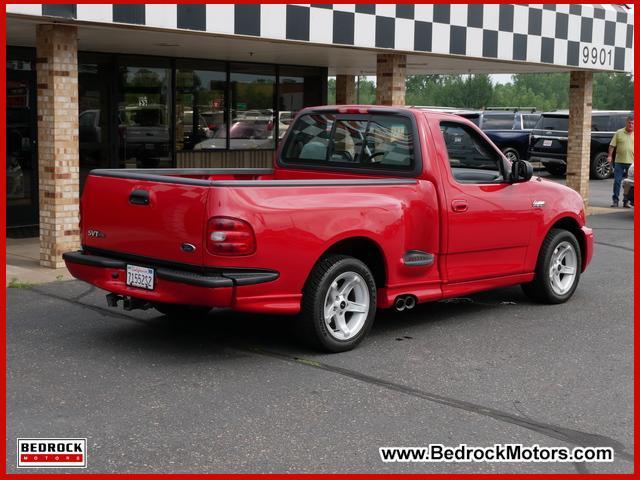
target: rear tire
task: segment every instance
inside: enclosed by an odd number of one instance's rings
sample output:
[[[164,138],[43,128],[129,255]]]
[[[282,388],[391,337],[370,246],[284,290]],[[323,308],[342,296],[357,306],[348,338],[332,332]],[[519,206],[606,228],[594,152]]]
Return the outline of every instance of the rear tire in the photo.
[[[192,319],[204,317],[209,313],[211,309],[210,307],[163,303],[157,302],[152,305],[159,312],[173,319]]]
[[[600,152],[592,159],[590,167],[591,178],[600,180],[604,180],[609,178],[612,176],[613,172],[612,164],[608,162],[608,154],[605,152]]]
[[[573,294],[579,282],[581,269],[581,252],[579,244],[576,238],[571,232],[561,229],[552,229],[543,242],[539,255],[533,281],[522,285],[523,292],[531,299],[539,303],[558,304],[566,302]]]
[[[371,328],[375,317],[377,300],[375,280],[368,267],[358,259],[343,255],[330,255],[320,260],[311,272],[303,291],[302,312],[299,324],[302,339],[313,347],[332,352],[340,352],[352,349],[361,342]]]

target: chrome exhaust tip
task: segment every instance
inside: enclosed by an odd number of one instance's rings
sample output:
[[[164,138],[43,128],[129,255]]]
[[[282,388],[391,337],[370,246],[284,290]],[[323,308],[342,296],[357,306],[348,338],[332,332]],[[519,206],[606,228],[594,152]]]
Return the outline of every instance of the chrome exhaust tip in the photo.
[[[416,298],[410,295],[406,297],[405,302],[405,306],[407,310],[410,310],[414,308],[416,304]]]
[[[395,310],[399,312],[404,310],[406,306],[405,299],[402,297],[397,297],[395,301],[394,306]]]

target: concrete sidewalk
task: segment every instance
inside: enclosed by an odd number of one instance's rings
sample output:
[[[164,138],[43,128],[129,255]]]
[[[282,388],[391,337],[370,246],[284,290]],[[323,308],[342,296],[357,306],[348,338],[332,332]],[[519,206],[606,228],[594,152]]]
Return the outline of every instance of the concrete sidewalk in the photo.
[[[68,280],[73,278],[69,273],[66,268],[54,269],[42,267],[39,263],[39,237],[34,238],[18,239],[6,238],[6,282],[7,286],[14,284],[39,284],[62,280]]]

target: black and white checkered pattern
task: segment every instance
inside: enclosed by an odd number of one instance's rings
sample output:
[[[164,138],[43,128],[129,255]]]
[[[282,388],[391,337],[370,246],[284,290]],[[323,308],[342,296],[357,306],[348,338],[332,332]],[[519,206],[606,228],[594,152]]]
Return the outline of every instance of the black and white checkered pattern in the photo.
[[[83,21],[132,24],[171,29],[182,29],[224,34],[379,49],[388,49],[410,53],[430,53],[604,70],[633,71],[633,11],[621,5],[515,4],[302,4],[215,4],[201,5],[151,4],[141,5],[127,4],[115,5],[61,4],[52,5],[30,4],[7,5],[8,13],[61,17]]]

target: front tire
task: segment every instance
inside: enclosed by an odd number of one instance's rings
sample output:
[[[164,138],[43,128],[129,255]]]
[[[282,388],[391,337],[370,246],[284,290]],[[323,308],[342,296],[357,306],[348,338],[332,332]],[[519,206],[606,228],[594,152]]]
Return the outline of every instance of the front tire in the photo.
[[[571,232],[561,229],[552,229],[543,242],[538,258],[534,280],[521,286],[524,292],[530,299],[540,303],[557,304],[566,302],[573,294],[579,282],[581,269],[581,252],[579,244],[576,238]]]
[[[311,273],[304,288],[300,324],[303,339],[316,348],[331,352],[340,352],[352,349],[361,342],[371,328],[375,317],[377,300],[375,280],[368,267],[358,259],[343,255],[330,255],[320,260]]]
[[[520,156],[517,150],[513,148],[509,147],[502,150],[503,153],[508,160],[512,162],[520,160]]]
[[[608,154],[605,152],[600,152],[592,158],[590,171],[592,179],[604,180],[609,178],[612,176],[613,172],[612,164],[608,162]]]

